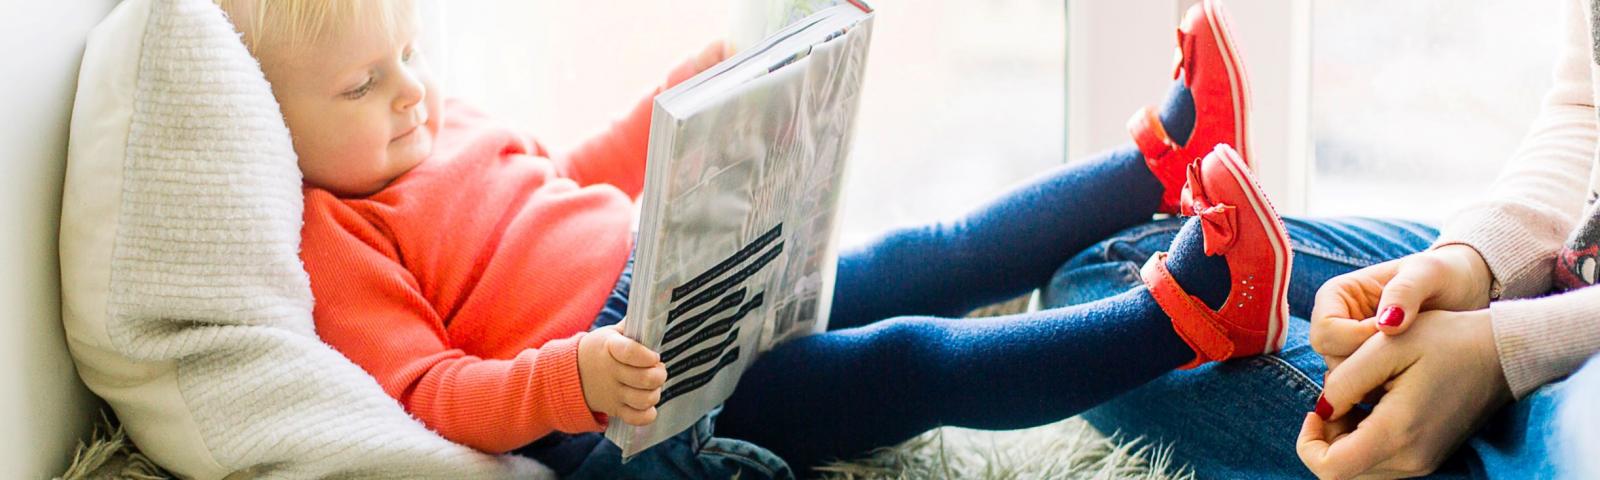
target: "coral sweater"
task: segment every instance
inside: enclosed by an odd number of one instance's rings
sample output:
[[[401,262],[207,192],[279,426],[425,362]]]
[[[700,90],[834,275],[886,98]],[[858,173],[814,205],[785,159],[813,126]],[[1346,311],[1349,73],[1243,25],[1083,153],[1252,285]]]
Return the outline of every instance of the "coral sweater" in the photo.
[[[614,125],[567,156],[551,157],[541,145],[500,126],[459,102],[448,102],[432,156],[367,198],[339,198],[325,190],[306,186],[301,256],[311,281],[316,329],[321,338],[368,372],[413,415],[447,439],[491,453],[507,452],[555,431],[597,431],[603,421],[587,408],[579,377],[576,349],[613,287],[631,251],[633,204],[643,185],[653,92]],[[661,91],[715,62],[716,58],[698,58],[676,68]]]

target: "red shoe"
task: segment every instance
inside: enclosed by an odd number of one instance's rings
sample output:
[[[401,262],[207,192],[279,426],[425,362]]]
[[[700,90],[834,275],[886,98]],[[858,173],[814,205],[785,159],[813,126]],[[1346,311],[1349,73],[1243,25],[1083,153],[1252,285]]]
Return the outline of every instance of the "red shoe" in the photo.
[[[1173,74],[1175,79],[1181,78],[1194,99],[1195,119],[1193,129],[1185,145],[1179,146],[1168,136],[1153,106],[1142,108],[1130,119],[1128,127],[1135,143],[1143,154],[1150,169],[1165,187],[1160,208],[1161,213],[1178,213],[1179,194],[1184,183],[1187,166],[1211,151],[1217,144],[1235,145],[1246,166],[1250,166],[1247,134],[1248,88],[1245,71],[1228,26],[1227,16],[1220,0],[1203,0],[1189,9],[1177,31],[1178,43]]]
[[[1286,337],[1288,312],[1287,291],[1292,261],[1289,239],[1279,217],[1238,153],[1224,143],[1200,161],[1189,165],[1187,186],[1182,190],[1182,210],[1185,215],[1200,216],[1205,255],[1224,255],[1229,269],[1231,286],[1226,302],[1220,310],[1213,311],[1201,300],[1190,295],[1178,284],[1166,266],[1167,252],[1158,253],[1144,265],[1141,275],[1152,296],[1172,320],[1175,331],[1196,351],[1196,359],[1180,368],[1189,369],[1208,362],[1274,352],[1281,349]]]

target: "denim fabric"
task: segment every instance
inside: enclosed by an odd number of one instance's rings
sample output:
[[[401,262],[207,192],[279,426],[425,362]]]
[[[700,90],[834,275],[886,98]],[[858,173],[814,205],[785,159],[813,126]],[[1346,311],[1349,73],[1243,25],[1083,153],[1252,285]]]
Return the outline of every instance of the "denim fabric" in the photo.
[[[566,477],[573,479],[635,479],[664,480],[687,479],[791,479],[795,476],[783,461],[765,449],[744,441],[713,436],[713,427],[720,408],[709,413],[690,429],[648,449],[626,462],[622,462],[620,449],[614,444],[602,439],[577,470]]]
[[[1600,478],[1600,445],[1600,412],[1595,409],[1600,405],[1600,354],[1590,358],[1587,363],[1565,381],[1564,390],[1556,418],[1557,432],[1553,456],[1561,467],[1566,478],[1578,478],[1591,479]]]
[[[720,408],[709,413],[691,428],[649,449],[624,463],[621,459],[621,449],[598,433],[570,434],[555,432],[513,452],[538,460],[564,478],[585,479],[705,479],[709,478],[774,479],[794,478],[793,473],[782,459],[760,447],[745,441],[712,436],[715,417],[720,413]],[[617,324],[624,319],[632,277],[634,260],[631,254],[609,297],[592,325],[591,330]]]
[[[1081,415],[1098,429],[1173,445],[1173,461],[1193,467],[1200,478],[1309,478],[1294,449],[1301,421],[1319,396],[1326,365],[1307,343],[1309,311],[1317,288],[1331,277],[1425,249],[1437,234],[1434,229],[1417,223],[1364,219],[1285,219],[1296,254],[1289,293],[1292,317],[1287,341],[1281,353],[1208,365],[1193,370],[1172,372]],[[1562,381],[1533,392],[1530,396],[1503,409],[1433,476],[1437,478],[1549,478],[1554,476],[1548,449],[1554,408],[1561,401]],[[1152,253],[1165,249],[1182,223],[1173,219],[1131,228],[1078,255],[1059,270],[1041,297],[1046,308],[1078,304],[1114,295],[1139,285],[1138,268]]]

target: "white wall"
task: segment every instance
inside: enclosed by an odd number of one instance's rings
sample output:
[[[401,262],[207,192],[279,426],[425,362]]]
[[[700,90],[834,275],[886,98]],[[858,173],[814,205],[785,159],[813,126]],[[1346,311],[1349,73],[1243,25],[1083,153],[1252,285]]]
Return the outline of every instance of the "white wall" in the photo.
[[[87,31],[116,4],[113,0],[75,0],[68,2],[42,2],[7,0],[0,25],[0,83],[0,161],[0,309],[0,429],[0,478],[48,478],[62,473],[78,440],[86,439],[100,403],[80,383],[67,352],[60,316],[59,276],[56,235],[58,226],[68,124],[78,68]]]

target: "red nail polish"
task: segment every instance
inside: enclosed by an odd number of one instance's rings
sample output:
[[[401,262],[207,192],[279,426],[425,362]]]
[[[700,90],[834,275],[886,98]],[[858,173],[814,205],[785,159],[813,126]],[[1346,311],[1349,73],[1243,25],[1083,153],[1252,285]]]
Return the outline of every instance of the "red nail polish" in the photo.
[[[1389,327],[1398,327],[1404,321],[1404,311],[1399,308],[1394,306],[1390,306],[1380,313],[1379,318],[1379,325]]]
[[[1327,421],[1329,420],[1333,412],[1333,407],[1326,401],[1324,397],[1319,395],[1319,397],[1315,408],[1315,412],[1322,420]]]

